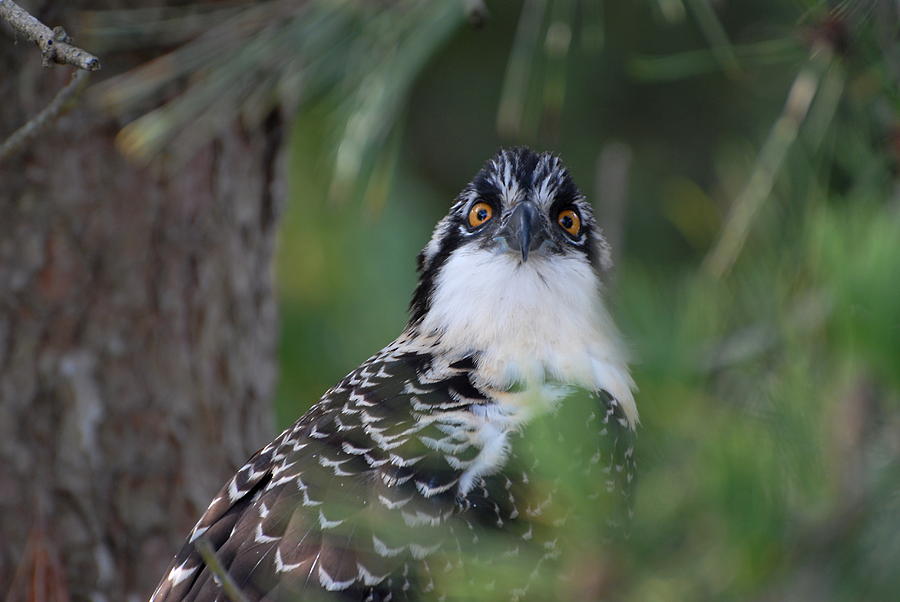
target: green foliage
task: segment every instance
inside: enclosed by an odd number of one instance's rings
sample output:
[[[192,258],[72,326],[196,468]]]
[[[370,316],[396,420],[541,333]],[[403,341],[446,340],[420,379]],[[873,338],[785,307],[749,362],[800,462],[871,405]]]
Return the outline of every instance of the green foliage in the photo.
[[[128,124],[118,136],[121,149],[136,158],[148,160],[166,151],[177,163],[186,160],[223,125],[238,115],[248,127],[257,127],[276,106],[289,112],[328,97],[327,118],[336,131],[332,138],[334,186],[341,195],[356,192],[351,183],[371,166],[376,148],[385,143],[412,82],[424,63],[466,16],[461,3],[397,0],[380,6],[359,0],[270,0],[262,2],[225,3],[219,8],[206,4],[169,8],[94,12],[89,30],[99,48],[119,48],[135,44],[135,38],[147,45],[186,40],[183,44],[136,69],[108,80],[94,90],[95,98],[113,110],[127,113],[139,106],[165,99],[165,103]],[[184,92],[172,99],[167,98],[169,87],[184,78],[190,78]]]
[[[467,2],[266,2],[251,6],[224,4],[221,29],[106,88],[106,99],[127,105],[183,75],[196,81],[187,94],[134,123],[125,136],[152,152],[183,130],[185,139],[238,109],[250,123],[278,98],[294,99],[302,108],[294,129],[289,167],[291,195],[279,256],[283,330],[279,416],[288,423],[339,378],[399,332],[414,281],[414,257],[458,190],[501,143],[526,143],[560,152],[585,192],[595,200],[603,227],[618,240],[608,299],[634,353],[642,421],[637,446],[639,476],[631,538],[606,547],[594,537],[602,521],[566,535],[569,568],[584,565],[597,581],[578,592],[549,592],[547,598],[652,601],[717,600],[890,600],[900,591],[900,407],[900,224],[896,13],[890,2],[723,2],[668,0],[612,2],[529,0],[522,3],[488,2],[492,17],[482,30],[462,26]],[[600,159],[604,148],[627,144],[627,194],[617,200]],[[510,563],[497,580],[522,579],[525,563]],[[538,451],[555,458],[568,449],[549,437]],[[582,500],[584,483],[574,482],[563,499]]]
[[[674,21],[672,7],[608,4],[588,22],[569,21],[572,45],[561,59],[542,45],[571,18],[565,2],[525,2],[523,14],[498,6],[486,31],[461,30],[422,74],[411,96],[402,136],[389,149],[389,197],[385,206],[326,204],[327,177],[314,167],[329,143],[310,143],[308,127],[296,139],[294,194],[283,246],[282,281],[286,285],[283,402],[313,398],[366,354],[389,340],[403,324],[399,312],[412,288],[412,257],[453,195],[501,140],[494,132],[494,110],[508,140],[559,149],[604,216],[605,183],[594,181],[596,156],[609,141],[626,140],[633,154],[624,224],[603,224],[625,233],[609,301],[634,351],[642,421],[637,444],[639,475],[631,537],[607,546],[595,537],[603,517],[566,535],[568,568],[584,563],[597,579],[587,590],[543,592],[550,597],[649,601],[717,600],[888,600],[898,592],[900,454],[900,241],[895,148],[886,144],[896,123],[897,87],[886,58],[897,46],[882,47],[871,10],[831,14],[812,1],[795,13],[778,3],[763,4],[752,14],[737,7],[695,1]],[[756,202],[732,265],[717,276],[703,262],[740,202]],[[343,283],[293,273],[303,244]],[[798,77],[812,77],[808,110],[795,115],[783,104]],[[853,46],[847,55],[833,43],[836,27],[847,27]],[[522,579],[525,561],[491,576],[499,581]],[[568,450],[549,438],[538,452],[557,459]],[[748,196],[755,170],[772,180]],[[582,483],[574,482],[563,498],[583,501]],[[555,59],[565,64],[562,83],[547,69]],[[327,227],[320,220],[322,206],[331,218]],[[291,404],[285,419],[304,409]],[[338,345],[349,330],[356,339]],[[291,373],[309,373],[302,383]]]

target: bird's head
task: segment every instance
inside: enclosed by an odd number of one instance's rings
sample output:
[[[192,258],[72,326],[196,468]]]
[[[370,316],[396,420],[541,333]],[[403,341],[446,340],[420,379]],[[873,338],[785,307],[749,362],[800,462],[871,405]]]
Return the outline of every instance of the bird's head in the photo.
[[[504,266],[511,269],[510,277],[531,277],[538,273],[542,279],[569,280],[569,286],[587,287],[593,295],[597,292],[600,272],[610,266],[609,249],[595,221],[591,204],[578,189],[559,158],[549,153],[535,153],[525,147],[502,151],[490,159],[456,199],[447,216],[437,224],[431,240],[418,257],[420,278],[411,306],[411,323],[421,321],[433,306],[435,295],[447,280],[457,277],[472,284],[490,274],[492,267]],[[573,267],[588,277],[586,282],[573,279]]]
[[[500,388],[524,381],[554,381],[608,391],[629,407],[629,419],[636,418],[631,395],[631,381],[615,327],[604,308],[600,293],[600,274],[611,265],[609,249],[594,218],[591,205],[576,186],[558,156],[520,148],[498,152],[459,194],[448,214],[437,225],[431,239],[419,256],[419,281],[411,303],[410,331],[426,337],[449,356],[464,354],[477,356],[480,379]]]

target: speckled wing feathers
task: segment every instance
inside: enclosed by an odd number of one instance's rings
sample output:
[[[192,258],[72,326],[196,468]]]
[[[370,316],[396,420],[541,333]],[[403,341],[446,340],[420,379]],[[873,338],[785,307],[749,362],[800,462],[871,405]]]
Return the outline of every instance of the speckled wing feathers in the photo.
[[[405,562],[424,559],[441,540],[434,532],[457,508],[454,488],[460,472],[420,442],[447,438],[435,422],[418,419],[436,407],[444,413],[484,401],[461,368],[447,368],[439,374],[433,372],[429,354],[400,353],[390,347],[346,377],[294,425],[251,458],[226,485],[197,524],[190,538],[206,537],[234,579],[252,598],[294,596],[310,584],[317,589],[371,593],[377,600],[388,595],[386,587],[400,592],[413,586],[403,575]],[[213,600],[219,589],[189,541],[173,561],[173,568],[152,599],[156,600]],[[393,528],[373,537],[372,525],[389,521]],[[468,451],[469,446],[459,443],[457,453]],[[428,374],[441,379],[428,382]]]
[[[196,526],[151,600],[157,601],[222,599],[220,586],[194,550],[193,541],[200,536],[209,541],[232,578],[251,600],[283,600],[310,599],[381,600],[417,599],[434,588],[435,573],[463,569],[463,560],[483,528],[502,531],[525,543],[535,537],[533,521],[543,509],[529,489],[528,468],[511,459],[507,470],[476,476],[465,495],[459,495],[460,483],[482,455],[472,407],[494,403],[473,381],[474,359],[469,357],[436,359],[433,355],[400,339],[348,375],[302,418],[249,460],[218,494]],[[618,460],[596,461],[591,478],[615,481],[630,480],[632,456],[629,442]],[[615,401],[607,398],[593,432],[609,427],[631,432],[617,421]],[[558,552],[549,547],[545,556],[551,558]]]

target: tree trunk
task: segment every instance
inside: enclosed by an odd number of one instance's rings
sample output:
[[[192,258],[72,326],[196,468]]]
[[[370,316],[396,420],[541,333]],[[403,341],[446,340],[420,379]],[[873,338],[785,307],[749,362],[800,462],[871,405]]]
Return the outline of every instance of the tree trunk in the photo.
[[[132,165],[115,150],[113,140],[120,124],[81,103],[47,130],[38,140],[0,167],[0,598],[37,599],[36,586],[74,600],[137,600],[148,595],[188,529],[223,482],[248,455],[271,437],[276,321],[271,265],[280,204],[276,192],[280,121],[274,114],[258,132],[233,126],[176,173]],[[41,109],[69,77],[69,68],[41,69],[39,52],[31,44],[0,35],[0,139]],[[35,13],[50,25],[64,24],[71,10],[111,6],[116,2],[82,1],[57,4],[54,14]]]

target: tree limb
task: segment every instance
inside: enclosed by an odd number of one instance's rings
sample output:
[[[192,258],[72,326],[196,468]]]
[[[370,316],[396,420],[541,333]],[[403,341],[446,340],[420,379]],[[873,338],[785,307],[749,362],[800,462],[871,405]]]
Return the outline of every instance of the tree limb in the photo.
[[[100,62],[98,58],[82,49],[69,44],[71,40],[61,27],[57,27],[52,30],[11,0],[0,0],[0,18],[8,22],[13,29],[24,35],[37,44],[41,51],[45,68],[54,62],[60,64],[68,64],[87,71],[96,71],[100,69]]]
[[[789,150],[797,139],[812,102],[818,91],[824,74],[833,61],[835,55],[833,49],[817,42],[812,49],[809,63],[798,74],[791,85],[783,111],[772,127],[765,143],[760,151],[748,182],[731,207],[718,239],[703,261],[703,268],[718,278],[725,276],[736,262],[747,239],[756,216],[772,192],[775,182]]]
[[[61,113],[67,101],[73,98],[81,90],[81,85],[89,75],[87,71],[75,70],[68,84],[62,88],[45,108],[37,115],[10,135],[0,146],[0,163],[26,143],[34,138]]]

